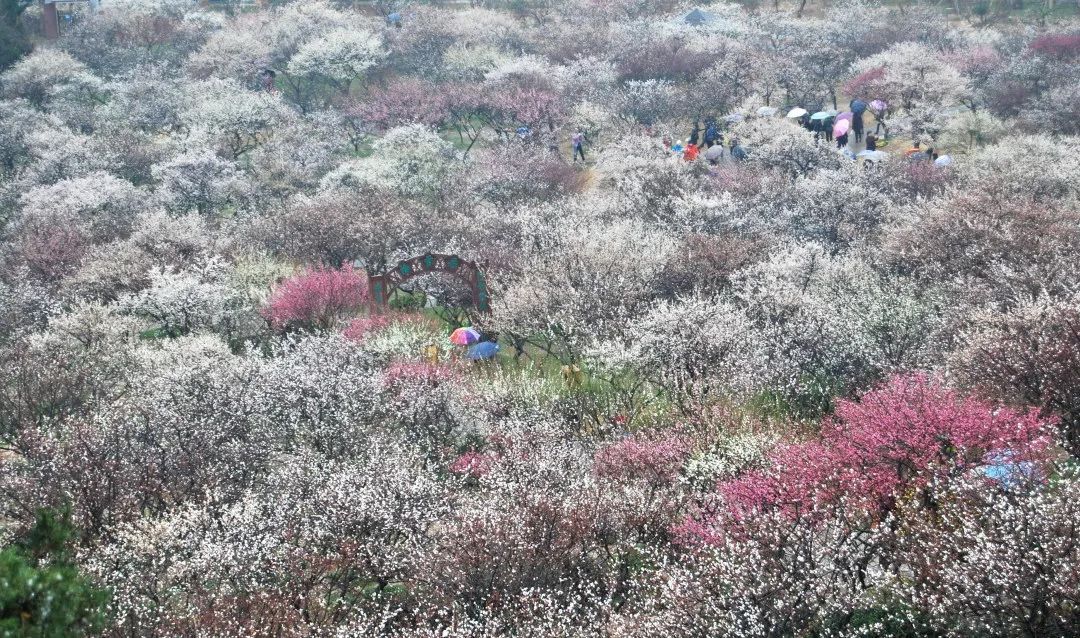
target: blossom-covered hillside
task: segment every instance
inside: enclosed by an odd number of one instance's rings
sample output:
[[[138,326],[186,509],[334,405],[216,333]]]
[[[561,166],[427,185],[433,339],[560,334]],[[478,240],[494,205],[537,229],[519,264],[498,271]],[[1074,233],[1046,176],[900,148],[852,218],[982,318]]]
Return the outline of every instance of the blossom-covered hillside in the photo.
[[[1080,10],[1075,2],[957,2],[585,0],[281,0],[269,1],[109,0],[52,7],[24,0],[0,3],[0,636],[762,637],[1055,637],[1080,635]]]

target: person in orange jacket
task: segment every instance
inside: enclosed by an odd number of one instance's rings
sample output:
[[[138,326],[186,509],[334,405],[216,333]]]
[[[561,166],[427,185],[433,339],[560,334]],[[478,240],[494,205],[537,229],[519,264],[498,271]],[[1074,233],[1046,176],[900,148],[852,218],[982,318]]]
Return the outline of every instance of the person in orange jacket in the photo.
[[[688,141],[683,153],[683,156],[686,161],[693,161],[697,159],[699,151],[698,145],[691,141]]]

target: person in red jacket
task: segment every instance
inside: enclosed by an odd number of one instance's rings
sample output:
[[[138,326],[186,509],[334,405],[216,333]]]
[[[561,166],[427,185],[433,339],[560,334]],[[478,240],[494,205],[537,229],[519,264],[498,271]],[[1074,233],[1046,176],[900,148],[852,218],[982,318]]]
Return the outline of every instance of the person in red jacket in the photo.
[[[686,161],[693,161],[697,159],[699,151],[698,145],[689,140],[684,150],[683,156]]]

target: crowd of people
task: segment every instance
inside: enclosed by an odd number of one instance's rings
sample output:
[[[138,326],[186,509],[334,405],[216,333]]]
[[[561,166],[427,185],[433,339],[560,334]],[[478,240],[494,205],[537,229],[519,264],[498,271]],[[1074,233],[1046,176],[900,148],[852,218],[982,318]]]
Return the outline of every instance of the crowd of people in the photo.
[[[792,109],[788,116],[813,135],[816,142],[835,144],[837,149],[853,161],[862,158],[867,167],[885,159],[881,156],[866,156],[862,151],[873,153],[881,150],[888,142],[888,130],[884,123],[887,105],[877,101],[869,104],[860,98],[849,101],[849,111],[843,112],[817,110],[812,116],[809,110],[801,108]],[[689,163],[704,158],[712,167],[722,162],[726,148],[733,161],[746,161],[748,153],[734,133],[726,130],[722,122],[737,123],[744,119],[743,115],[733,114],[721,121],[714,117],[705,118],[703,127],[701,121],[695,121],[692,129],[685,141],[666,135],[662,138],[663,147]],[[912,145],[901,154],[904,159],[912,161],[930,161],[940,165],[952,164],[952,156],[938,154],[933,148],[922,149],[920,140],[913,140]],[[579,158],[585,163],[584,144],[589,141],[583,130],[576,129],[571,138],[572,157],[575,164]],[[865,116],[868,112],[873,116],[875,127],[874,132],[866,132]],[[764,118],[772,115],[758,114]],[[840,124],[845,119],[848,125]]]

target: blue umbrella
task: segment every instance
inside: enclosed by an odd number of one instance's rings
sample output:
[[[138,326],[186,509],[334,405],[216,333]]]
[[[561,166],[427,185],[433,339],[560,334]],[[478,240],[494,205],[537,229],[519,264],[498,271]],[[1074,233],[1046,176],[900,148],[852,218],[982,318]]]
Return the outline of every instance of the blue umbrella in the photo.
[[[992,480],[996,481],[1006,488],[1017,486],[1022,480],[1032,478],[1035,473],[1034,463],[1027,461],[1018,461],[1014,459],[1014,454],[1009,451],[993,455],[985,460],[987,464],[980,468],[983,475]]]
[[[687,24],[694,26],[699,26],[716,22],[717,18],[714,14],[696,8],[683,16],[683,21]]]
[[[860,99],[854,99],[850,104],[850,108],[851,112],[857,115],[862,115],[868,107],[867,103]]]
[[[499,352],[500,348],[498,344],[490,341],[486,341],[474,345],[469,348],[467,356],[470,360],[479,360],[492,359]]]

